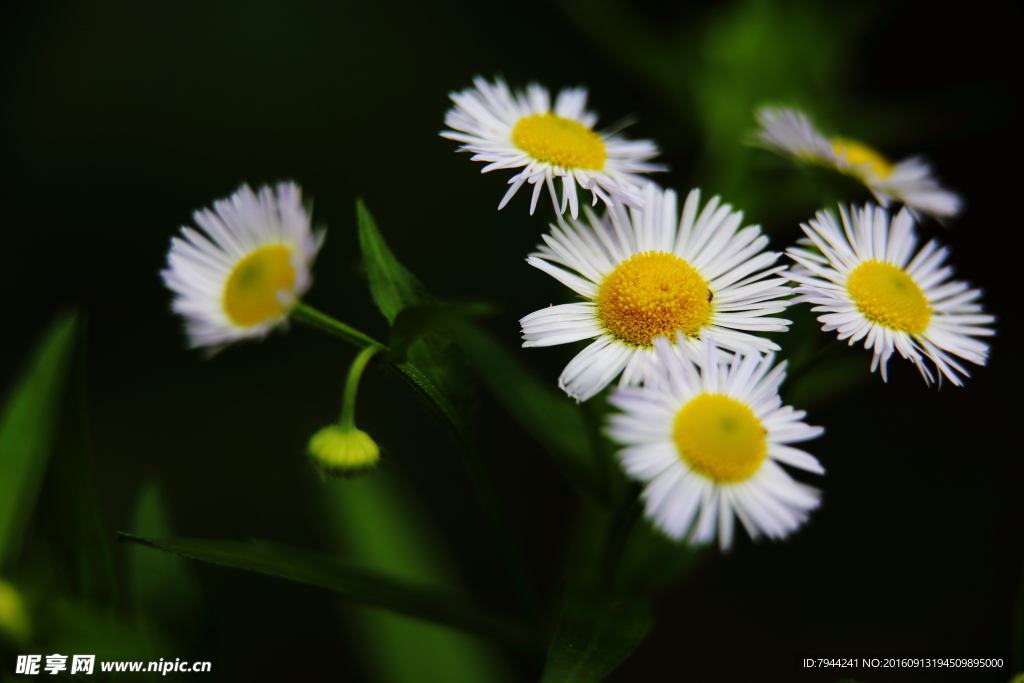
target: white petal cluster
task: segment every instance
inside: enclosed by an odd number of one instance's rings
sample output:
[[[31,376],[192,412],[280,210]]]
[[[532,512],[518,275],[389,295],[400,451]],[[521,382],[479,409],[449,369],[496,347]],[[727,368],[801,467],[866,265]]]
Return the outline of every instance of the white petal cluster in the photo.
[[[202,231],[183,226],[181,237],[174,237],[168,255],[168,266],[162,273],[163,281],[176,295],[172,305],[173,310],[184,317],[190,347],[205,347],[214,351],[236,341],[265,337],[272,329],[286,321],[288,312],[311,285],[310,267],[323,241],[323,232],[313,232],[309,215],[302,203],[300,187],[293,183],[281,183],[274,188],[262,187],[257,194],[245,184],[229,198],[214,202],[212,210],[204,209],[195,212],[194,219]],[[241,325],[231,319],[225,307],[225,291],[228,281],[238,264],[260,249],[280,245],[289,251],[295,281],[291,286],[276,292],[281,304],[281,312],[251,325]]]
[[[738,518],[752,539],[762,535],[775,539],[785,537],[799,527],[820,502],[819,490],[793,480],[780,464],[822,475],[825,470],[813,456],[789,444],[816,438],[824,429],[810,426],[802,421],[806,413],[783,406],[777,390],[785,375],[784,364],[774,365],[773,354],[734,354],[727,363],[722,363],[710,343],[702,355],[694,361],[674,353],[668,339],[659,338],[654,342],[665,372],[642,387],[621,387],[609,399],[623,413],[611,416],[608,435],[626,446],[618,455],[628,476],[645,484],[643,495],[646,516],[669,537],[707,544],[717,536],[722,549],[730,548],[734,534],[734,518]],[[766,431],[767,453],[756,472],[743,481],[725,483],[716,481],[690,467],[679,451],[673,433],[676,417],[693,399],[706,394],[726,396],[748,407]]]
[[[517,122],[531,115],[552,113],[564,119],[576,122],[593,131],[598,115],[586,109],[587,93],[585,88],[563,89],[552,104],[549,90],[537,84],[530,84],[525,91],[512,91],[500,77],[493,84],[477,76],[472,88],[449,94],[455,106],[446,113],[445,123],[451,130],[440,132],[443,137],[462,143],[460,150],[474,153],[473,160],[487,162],[482,172],[505,169],[522,168],[508,180],[510,187],[497,208],[502,209],[524,184],[532,186],[530,213],[534,213],[542,188],[547,187],[557,212],[562,214],[567,207],[574,218],[578,217],[579,205],[577,186],[592,193],[593,203],[600,199],[607,203],[618,201],[631,206],[642,206],[641,188],[647,182],[640,174],[664,170],[663,166],[647,162],[658,154],[658,147],[649,140],[628,140],[616,134],[598,133],[604,145],[606,157],[603,167],[598,169],[565,168],[534,157],[514,143],[512,134]],[[561,202],[557,201],[556,178],[562,186]]]
[[[799,285],[800,300],[813,304],[825,331],[836,331],[839,339],[848,339],[851,345],[863,339],[866,348],[873,349],[872,372],[880,367],[883,379],[887,379],[887,364],[894,351],[915,364],[928,384],[935,380],[934,373],[924,360],[931,360],[940,374],[956,385],[962,384],[962,377],[970,374],[953,356],[984,366],[988,353],[988,345],[974,337],[994,335],[994,330],[986,326],[994,322],[994,316],[983,313],[979,300],[982,292],[963,281],[951,280],[953,269],[945,263],[949,251],[933,239],[915,252],[917,241],[912,215],[904,209],[891,220],[884,209],[870,204],[852,211],[840,206],[841,225],[830,212],[820,212],[809,223],[801,226],[813,249],[791,248],[786,252],[799,265],[788,276]],[[920,288],[931,309],[931,317],[924,332],[913,334],[868,319],[851,295],[848,286],[851,273],[862,264],[872,261],[890,264],[901,270]]]
[[[675,192],[649,183],[644,190],[645,210],[610,210],[600,217],[588,210],[585,221],[571,220],[554,225],[527,262],[555,278],[588,301],[554,306],[536,311],[521,320],[524,346],[548,346],[588,339],[596,339],[569,363],[559,379],[559,386],[579,401],[590,399],[621,374],[624,385],[638,383],[647,372],[657,372],[660,364],[654,350],[619,339],[603,325],[596,301],[602,282],[620,264],[640,252],[657,251],[673,254],[689,263],[707,283],[711,300],[711,317],[698,336],[684,336],[678,350],[695,357],[700,354],[703,344],[710,342],[725,350],[748,353],[773,351],[779,348],[774,342],[751,333],[786,330],[790,321],[772,316],[785,310],[792,292],[782,274],[786,267],[774,265],[781,254],[765,251],[768,241],[757,226],[741,227],[744,215],[714,196],[701,210],[699,189],[689,192],[680,214]]]
[[[899,202],[913,212],[926,214],[940,220],[955,217],[963,208],[963,201],[956,193],[942,187],[928,164],[921,157],[912,157],[893,164],[890,172],[883,177],[869,164],[852,164],[845,155],[837,154],[833,142],[820,133],[804,113],[792,108],[763,107],[756,112],[756,118],[761,127],[757,134],[758,141],[764,146],[807,162],[825,165],[860,179],[883,207],[887,207],[891,201]]]

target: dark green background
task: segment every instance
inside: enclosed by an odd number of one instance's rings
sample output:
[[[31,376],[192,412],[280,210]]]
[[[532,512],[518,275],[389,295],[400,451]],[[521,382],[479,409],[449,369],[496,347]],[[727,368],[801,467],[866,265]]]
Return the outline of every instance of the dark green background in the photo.
[[[138,2],[10,2],[0,9],[0,170],[3,194],[0,290],[5,300],[0,385],[7,388],[37,335],[60,306],[80,305],[90,313],[90,396],[95,466],[105,521],[111,530],[126,528],[138,486],[150,476],[163,481],[180,534],[201,537],[262,537],[311,548],[325,545],[303,449],[308,436],[337,415],[340,381],[354,352],[306,328],[231,349],[209,362],[187,351],[159,276],[171,235],[196,210],[239,186],[294,178],[315,201],[315,219],[330,228],[307,301],[383,339],[387,330],[358,272],[353,199],[363,196],[400,259],[440,296],[476,295],[498,301],[504,313],[487,324],[510,346],[518,344],[518,318],[565,297],[556,282],[522,262],[545,226],[545,214],[529,219],[525,194],[496,213],[508,172],[486,175],[438,134],[451,90],[467,86],[474,75],[503,74],[516,85],[534,78],[552,87],[587,84],[603,126],[635,114],[631,136],[658,139],[673,170],[659,179],[684,192],[696,183],[732,202],[771,232],[775,249],[787,246],[817,203],[788,188],[804,177],[769,155],[734,145],[735,131],[754,127],[746,97],[792,98],[898,158],[924,151],[948,184],[967,195],[968,211],[947,230],[930,223],[922,230],[951,244],[959,275],[986,289],[985,305],[1000,318],[990,363],[960,388],[926,389],[909,364],[893,359],[888,386],[874,375],[843,397],[811,408],[809,422],[827,426],[826,436],[807,446],[826,466],[824,504],[808,526],[783,543],[741,543],[662,595],[652,636],[614,676],[616,681],[830,681],[840,677],[792,673],[795,652],[905,652],[1009,654],[1011,610],[1024,563],[1020,501],[1018,253],[1009,246],[1020,230],[1017,112],[1009,103],[1020,78],[1010,62],[1017,18],[1007,4],[940,14],[935,4],[887,3],[786,4],[636,3],[630,15],[652,32],[637,39],[630,24],[615,23],[625,43],[608,47],[590,21],[610,5],[432,3]],[[207,610],[203,640],[217,680],[361,679],[334,596],[230,570],[196,566]],[[360,397],[359,424],[385,447],[384,466],[402,473],[433,515],[467,582],[489,607],[513,609],[464,472],[449,442],[396,378],[369,372]],[[483,397],[476,429],[545,600],[558,595],[574,496],[536,446]],[[1003,680],[1009,676],[932,674],[859,675],[865,682]],[[571,348],[522,352],[553,383]],[[526,681],[535,672],[517,659],[508,666]],[[660,78],[642,70],[647,58],[661,61]],[[666,62],[650,36],[682,57]]]

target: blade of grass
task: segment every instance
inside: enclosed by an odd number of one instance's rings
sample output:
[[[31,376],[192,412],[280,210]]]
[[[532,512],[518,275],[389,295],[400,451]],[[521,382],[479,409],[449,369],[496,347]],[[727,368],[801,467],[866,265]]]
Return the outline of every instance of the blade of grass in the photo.
[[[341,559],[315,552],[263,541],[246,541],[194,539],[148,539],[121,532],[119,537],[121,541],[136,543],[212,564],[255,572],[330,590],[366,604],[386,608],[398,613],[497,639],[513,647],[529,650],[531,641],[528,631],[516,622],[486,612],[445,591],[407,583]]]
[[[77,315],[72,312],[59,315],[38,344],[32,358],[7,399],[0,422],[0,575],[7,573],[19,552],[25,529],[35,505],[55,438],[74,344]]]
[[[71,596],[100,607],[111,608],[116,600],[116,583],[113,570],[112,548],[113,534],[104,527],[101,518],[89,448],[86,403],[86,364],[84,324],[80,324],[61,412],[49,464],[37,505],[35,528],[39,538],[47,545],[57,575]]]

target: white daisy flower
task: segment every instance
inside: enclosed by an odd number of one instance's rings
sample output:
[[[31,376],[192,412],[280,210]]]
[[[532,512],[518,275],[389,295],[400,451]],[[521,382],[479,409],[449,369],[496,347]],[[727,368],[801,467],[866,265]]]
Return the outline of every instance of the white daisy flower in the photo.
[[[782,538],[795,530],[819,504],[819,490],[793,480],[779,463],[821,475],[825,471],[813,456],[788,444],[817,438],[824,430],[803,423],[805,413],[783,405],[777,390],[784,377],[785,362],[773,367],[773,355],[734,355],[727,364],[718,361],[713,344],[706,345],[703,355],[694,362],[674,353],[667,338],[657,338],[654,344],[665,369],[663,376],[640,387],[619,388],[609,400],[624,413],[610,416],[609,436],[625,445],[618,457],[629,476],[647,485],[642,493],[647,517],[666,534],[676,540],[687,536],[690,543],[712,542],[716,534],[723,550],[731,546],[735,513],[753,539],[763,534],[771,538]]]
[[[309,215],[302,204],[300,187],[292,183],[281,183],[274,189],[262,187],[257,195],[245,184],[229,198],[214,202],[213,209],[196,211],[193,218],[206,234],[189,227],[182,227],[182,236],[173,238],[168,257],[168,268],[162,272],[163,281],[176,295],[171,308],[184,317],[191,347],[209,347],[215,351],[233,342],[249,338],[261,338],[286,320],[289,312],[311,284],[310,266],[323,240],[323,231],[311,231]]]
[[[540,309],[520,320],[526,347],[547,346],[597,338],[568,364],[559,379],[559,386],[579,401],[590,399],[621,373],[623,384],[637,383],[649,371],[657,372],[658,362],[652,341],[661,335],[675,341],[677,330],[682,332],[679,350],[693,355],[708,340],[729,351],[762,352],[779,349],[775,343],[748,332],[785,331],[790,321],[766,316],[783,311],[790,301],[780,299],[793,293],[784,277],[776,277],[786,266],[772,267],[781,254],[763,251],[768,242],[758,226],[740,227],[743,215],[713,197],[699,214],[700,190],[691,191],[679,216],[676,193],[648,183],[644,191],[646,210],[627,213],[620,207],[611,207],[602,219],[586,208],[588,223],[573,220],[551,226],[551,232],[527,262],[559,280],[588,301]]]
[[[913,212],[928,214],[939,220],[956,216],[962,208],[962,200],[957,194],[940,186],[929,165],[918,156],[894,163],[863,143],[844,138],[827,138],[816,129],[805,114],[795,109],[763,107],[757,111],[756,117],[761,127],[757,134],[758,140],[766,146],[804,161],[834,168],[860,180],[884,207],[891,201],[900,202]]]
[[[459,151],[474,152],[473,160],[489,162],[481,172],[526,167],[509,179],[510,187],[497,208],[502,209],[525,182],[533,186],[530,212],[532,216],[543,187],[547,186],[557,213],[564,213],[567,204],[574,219],[578,214],[577,185],[592,192],[594,205],[599,198],[609,204],[613,198],[632,206],[642,206],[640,190],[645,180],[637,174],[665,170],[663,166],[646,162],[658,154],[657,146],[649,140],[629,141],[617,135],[594,131],[597,114],[586,109],[586,88],[563,89],[552,107],[549,90],[537,84],[530,84],[525,91],[512,92],[503,80],[497,79],[493,85],[477,76],[473,88],[449,94],[455,106],[447,112],[444,123],[452,129],[439,134],[463,144]],[[561,178],[562,192],[561,204],[556,199],[555,178]]]
[[[815,304],[814,312],[822,312],[823,331],[837,330],[839,339],[849,339],[851,345],[864,338],[866,348],[874,350],[871,371],[880,366],[883,379],[887,379],[887,363],[894,350],[917,366],[927,384],[934,381],[934,375],[923,359],[930,358],[941,374],[958,386],[968,373],[952,356],[984,366],[989,346],[972,337],[994,335],[994,330],[982,326],[994,323],[994,316],[981,313],[980,291],[961,281],[951,281],[952,267],[943,265],[949,252],[933,239],[915,254],[916,239],[912,216],[905,208],[890,222],[886,211],[870,204],[851,213],[840,205],[842,229],[830,212],[819,212],[813,220],[801,226],[817,252],[800,248],[789,248],[786,253],[799,264],[788,276],[798,284],[799,300]]]

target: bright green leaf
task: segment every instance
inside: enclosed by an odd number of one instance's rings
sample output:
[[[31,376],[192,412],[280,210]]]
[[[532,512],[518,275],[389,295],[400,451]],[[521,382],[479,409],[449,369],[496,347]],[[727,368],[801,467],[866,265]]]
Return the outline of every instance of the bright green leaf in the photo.
[[[470,324],[460,326],[458,341],[480,378],[509,411],[515,420],[547,450],[568,480],[578,488],[603,501],[608,495],[596,472],[597,466],[594,445],[580,406],[554,387],[540,380],[515,356],[485,332]]]
[[[122,540],[141,544],[213,564],[251,571],[331,590],[363,603],[389,609],[397,613],[430,621],[478,634],[496,638],[516,647],[527,648],[528,638],[526,631],[513,621],[484,612],[455,595],[433,588],[410,584],[337,558],[312,551],[289,547],[265,541],[248,541],[189,539],[148,539],[121,533]]]
[[[652,621],[649,602],[639,598],[608,596],[596,590],[576,588],[568,593],[554,641],[549,650],[541,683],[589,683],[602,680],[626,659],[646,636],[651,626]]]
[[[58,316],[37,346],[34,355],[7,400],[0,418],[0,575],[8,569],[18,554],[25,529],[34,508],[57,432],[66,381],[76,335],[76,314],[69,313]]]

